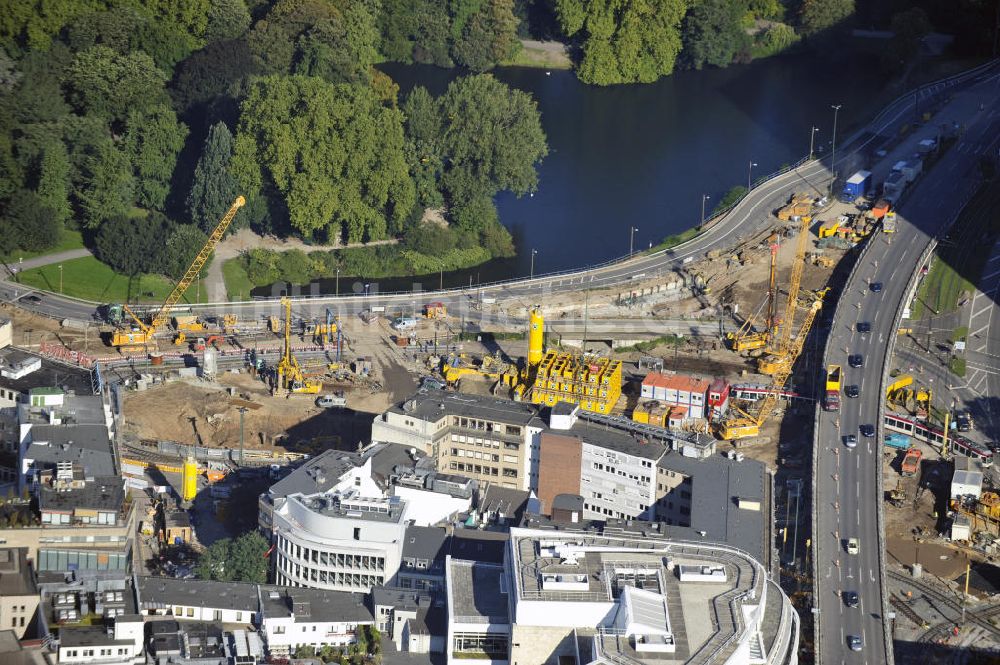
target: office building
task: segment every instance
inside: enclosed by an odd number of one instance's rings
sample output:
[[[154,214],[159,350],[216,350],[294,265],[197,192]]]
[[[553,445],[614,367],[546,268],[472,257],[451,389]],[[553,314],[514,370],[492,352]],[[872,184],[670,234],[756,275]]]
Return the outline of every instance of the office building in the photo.
[[[28,561],[26,548],[6,548],[0,548],[0,630],[12,630],[18,639],[23,639],[35,616],[39,603],[39,594],[34,573]]]
[[[261,609],[260,630],[271,658],[289,658],[298,648],[308,646],[318,651],[325,646],[336,647],[346,647],[357,642],[358,633],[368,627],[374,626],[375,620],[363,594],[356,593],[260,585]]]

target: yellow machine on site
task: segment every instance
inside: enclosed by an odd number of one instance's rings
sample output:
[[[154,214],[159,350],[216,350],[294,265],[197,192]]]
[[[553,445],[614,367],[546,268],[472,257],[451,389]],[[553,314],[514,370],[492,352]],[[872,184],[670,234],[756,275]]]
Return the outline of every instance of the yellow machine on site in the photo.
[[[180,300],[188,288],[195,280],[233,220],[239,208],[245,205],[244,196],[238,196],[218,224],[181,279],[167,298],[147,324],[126,305],[122,308],[132,319],[136,326],[116,329],[111,338],[111,345],[117,348],[141,348],[153,341],[156,330],[167,321],[171,310]]]
[[[298,361],[291,352],[291,301],[287,298],[282,298],[281,303],[284,309],[284,338],[283,353],[277,367],[277,384],[279,389],[283,389],[295,394],[318,394],[323,386],[322,382],[308,379],[304,375]]]
[[[775,287],[776,275],[776,264],[778,247],[777,236],[773,235],[769,238],[770,259],[769,282],[768,293],[766,302],[767,310],[764,330],[756,330],[755,316],[749,317],[736,333],[727,333],[726,340],[729,347],[739,353],[758,350],[765,348],[772,338],[775,326],[775,309],[776,291]]]

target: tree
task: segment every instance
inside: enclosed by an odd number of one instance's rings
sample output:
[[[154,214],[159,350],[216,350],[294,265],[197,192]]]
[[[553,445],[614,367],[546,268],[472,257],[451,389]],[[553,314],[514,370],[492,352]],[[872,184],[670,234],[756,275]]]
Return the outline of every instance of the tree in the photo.
[[[165,23],[179,26],[187,33],[199,39],[204,36],[209,20],[209,6],[219,0],[143,0],[142,4],[155,18]]]
[[[55,2],[22,2],[14,0],[7,0],[0,5],[0,44],[13,54],[21,50],[30,50],[45,51],[62,28],[77,18],[94,10],[106,7],[110,3],[106,0],[62,0]]]
[[[161,104],[145,111],[133,110],[128,113],[124,145],[132,163],[137,187],[137,202],[144,207],[162,209],[170,189],[171,181],[178,155],[184,144],[188,131],[187,127],[178,121],[176,115],[169,106]]]
[[[231,539],[223,538],[212,543],[200,556],[194,568],[194,572],[198,579],[204,580],[227,581],[232,581],[229,557],[230,557]]]
[[[36,193],[24,189],[16,191],[3,208],[4,229],[0,236],[0,253],[8,254],[16,250],[39,251],[54,246],[59,239],[59,226],[54,213]]]
[[[153,213],[145,217],[132,217],[121,215],[112,218],[101,225],[94,239],[94,253],[97,258],[122,274],[133,276],[143,273],[153,273],[162,272],[168,240],[173,230],[173,223],[161,214]]]
[[[192,187],[187,200],[187,208],[191,221],[205,231],[210,232],[232,204],[239,192],[236,181],[229,169],[233,153],[233,137],[225,123],[220,122],[210,128],[201,156],[195,169]]]
[[[680,26],[686,10],[686,0],[555,0],[556,14],[565,34],[570,37],[577,36],[582,42],[582,57],[578,65],[577,74],[581,81],[601,85],[635,82],[652,82],[663,76],[672,74],[676,58],[681,49]]]
[[[121,121],[130,111],[146,109],[165,100],[163,86],[165,77],[148,55],[140,51],[122,55],[104,46],[95,46],[76,55],[69,71],[68,81],[71,103],[84,114],[95,114]]]
[[[198,45],[197,40],[178,25],[155,20],[149,13],[136,7],[118,6],[105,11],[90,13],[80,17],[67,26],[65,39],[73,51],[80,52],[101,44],[124,55],[137,50],[145,51],[162,71],[171,71],[176,63],[189,55]]]
[[[741,24],[743,10],[740,5],[729,0],[701,0],[692,6],[683,22],[683,45],[682,59],[688,67],[699,70],[705,65],[724,67],[730,64],[738,51],[747,44],[748,38]]]
[[[258,71],[255,58],[244,40],[223,40],[210,43],[204,48],[193,53],[176,67],[170,86],[171,96],[178,111],[185,111],[198,104],[205,103],[238,87],[239,83]]]
[[[854,13],[855,9],[854,0],[803,0],[800,15],[802,32],[807,35],[811,35],[833,27]]]
[[[58,225],[62,226],[69,220],[72,212],[69,200],[70,184],[70,167],[69,156],[65,146],[61,140],[53,140],[46,144],[43,150],[39,171],[38,184],[36,190],[42,205],[50,209]]]
[[[213,0],[208,11],[208,21],[205,36],[208,41],[215,41],[223,39],[234,39],[244,34],[250,26],[251,18],[244,0]]]
[[[235,141],[232,171],[245,192],[259,194],[266,179],[272,182],[286,204],[291,225],[308,238],[321,230],[331,236],[342,234],[350,241],[381,239],[398,230],[414,205],[415,193],[403,153],[402,112],[383,107],[369,86],[329,83],[310,77],[266,77],[252,82],[242,106],[239,128]]]
[[[425,208],[440,207],[445,204],[438,184],[443,170],[442,139],[442,121],[438,104],[424,87],[418,85],[408,94],[403,105],[403,112],[406,119],[404,128],[406,140],[405,145],[406,156],[416,188],[418,202]]]
[[[536,104],[529,94],[509,87],[487,74],[456,79],[440,99],[441,114],[444,119],[443,153],[446,166],[442,182],[454,203],[468,201],[478,196],[490,197],[500,190],[509,190],[519,196],[534,190],[538,184],[535,166],[547,153],[547,145]]]
[[[208,236],[194,225],[188,224],[179,224],[174,229],[167,240],[166,249],[161,262],[162,273],[174,280],[179,282],[195,257],[207,241]],[[211,255],[202,270],[206,270],[210,264],[212,259]]]
[[[477,72],[484,71],[491,68],[501,61],[513,56],[520,44],[517,38],[517,19],[513,14],[513,0],[483,0],[476,12],[469,17],[454,44],[452,54],[457,63]]]
[[[83,227],[94,229],[107,219],[126,214],[135,200],[135,185],[131,163],[127,155],[115,147],[111,140],[108,138],[91,146],[94,152],[85,154],[79,169],[80,173],[75,191],[75,199],[82,215]]]

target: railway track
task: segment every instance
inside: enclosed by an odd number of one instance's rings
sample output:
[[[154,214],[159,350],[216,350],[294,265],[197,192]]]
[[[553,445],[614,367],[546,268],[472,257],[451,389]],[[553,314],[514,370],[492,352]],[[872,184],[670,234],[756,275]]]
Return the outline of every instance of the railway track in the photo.
[[[946,631],[961,621],[962,611],[962,604],[951,595],[940,591],[928,584],[899,573],[888,570],[887,575],[895,581],[919,591],[930,600],[934,601],[940,614],[944,614],[942,609],[946,608],[955,613],[947,621],[939,623],[925,631],[921,638],[928,637],[933,638],[944,626]],[[1000,640],[1000,630],[987,619],[1000,615],[1000,603],[996,603],[982,608],[966,608],[966,623],[971,623],[985,630],[995,639]]]

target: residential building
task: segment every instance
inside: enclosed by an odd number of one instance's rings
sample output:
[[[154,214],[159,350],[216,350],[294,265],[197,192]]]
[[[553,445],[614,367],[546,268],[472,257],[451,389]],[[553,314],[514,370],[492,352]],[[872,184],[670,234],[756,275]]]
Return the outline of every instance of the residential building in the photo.
[[[507,526],[519,523],[526,512],[538,512],[540,508],[538,500],[531,491],[506,488],[495,485],[490,485],[480,492],[476,504],[476,509],[482,522],[486,524],[501,526]]]
[[[356,593],[262,585],[260,589],[261,615],[260,628],[271,658],[290,657],[298,647],[307,646],[319,649],[325,646],[344,647],[357,642],[357,632],[367,626],[374,626],[375,619],[362,594]]]
[[[53,627],[76,623],[84,619],[93,620],[96,616],[106,621],[114,620],[118,616],[133,615],[137,613],[130,571],[96,571],[90,570],[65,573],[46,572],[39,574],[38,578],[41,600],[39,607],[40,627],[43,634]]]
[[[416,526],[429,526],[454,519],[458,514],[468,514],[479,486],[478,481],[464,476],[430,471],[425,473],[408,473],[397,478],[390,491],[393,496],[404,499],[408,506],[406,519]]]
[[[705,407],[711,382],[705,379],[677,374],[669,374],[658,372],[650,372],[643,380],[641,387],[641,395],[643,399],[654,400],[668,405],[683,407],[686,412],[685,418],[692,419],[701,419],[706,417]]]
[[[31,643],[25,644],[19,641],[14,632],[10,630],[0,630],[0,661],[5,665],[51,665],[51,659],[47,657],[50,653],[49,649],[38,643]]]
[[[319,588],[331,590],[368,592],[374,586],[384,585],[397,574],[406,527],[406,502],[396,497],[385,498],[364,496],[352,490],[306,495],[293,493],[273,513],[275,577],[277,584],[284,586]]]
[[[40,481],[37,491],[41,523],[45,525],[116,525],[125,503],[124,479],[117,476],[98,477],[86,480],[79,466],[71,462],[59,462],[56,469],[48,469],[40,472]]]
[[[112,627],[98,626],[64,627],[60,629],[58,655],[59,664],[94,663],[101,665],[126,665],[143,662],[144,626],[142,617],[135,615],[124,615],[114,619]]]
[[[178,620],[217,622],[251,625],[257,621],[259,610],[258,585],[247,583],[180,579],[142,576],[136,578],[136,594],[139,612],[146,616],[170,616]]]
[[[406,528],[400,564],[394,585],[400,588],[427,591],[437,591],[443,586],[444,576],[444,563],[451,541],[445,528],[437,527],[428,527],[411,525]]]
[[[253,665],[257,662],[263,662],[263,648],[256,634],[240,630],[229,632],[217,624],[198,622],[178,622],[174,620],[162,620],[149,623],[149,655],[156,665],[234,665],[238,663]]]
[[[372,590],[372,603],[378,627],[383,635],[390,638],[397,651],[417,654],[444,653],[445,635],[447,624],[446,610],[443,595],[388,587],[381,587]]]
[[[632,518],[652,519],[656,488],[656,462],[667,450],[662,442],[637,437],[629,431],[600,426],[579,418],[577,407],[567,415],[553,409],[549,429],[540,434],[539,469],[537,490],[542,513],[550,515],[557,495],[578,495],[583,497],[583,519]]]
[[[0,629],[13,631],[18,640],[25,638],[27,629],[31,626],[39,604],[39,594],[34,574],[28,561],[27,548],[0,548]]]
[[[649,662],[781,665],[797,663],[799,617],[785,595],[755,559],[738,549],[701,540],[695,542],[564,530],[514,528],[511,532],[505,563],[500,567],[448,559],[448,623],[446,651],[448,664],[539,665],[554,663],[640,663]]]
[[[735,452],[724,455],[713,452],[702,456],[695,456],[682,450],[669,452],[657,460],[655,517],[669,526],[689,527],[695,532],[703,532],[708,540],[728,544],[748,552],[770,570],[772,559],[772,476],[764,464]]]
[[[372,442],[396,444],[422,452],[435,460],[437,471],[458,474],[504,487],[527,490],[531,487],[532,451],[544,424],[537,416],[537,408],[530,404],[468,394],[447,393],[439,391],[420,391],[411,398],[379,415],[373,421]]]

